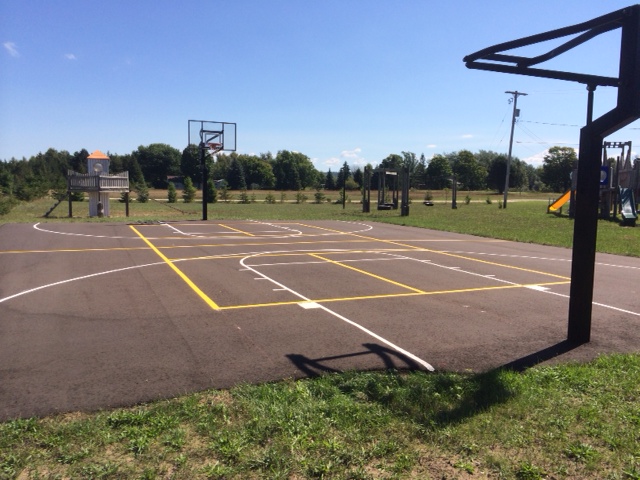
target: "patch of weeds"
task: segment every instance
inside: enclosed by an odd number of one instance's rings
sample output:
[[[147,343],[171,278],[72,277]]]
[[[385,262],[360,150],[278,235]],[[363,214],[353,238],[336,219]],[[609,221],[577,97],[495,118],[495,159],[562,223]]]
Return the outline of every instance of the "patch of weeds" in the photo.
[[[179,468],[183,468],[186,464],[188,460],[188,458],[186,454],[181,453],[175,458],[174,463],[175,467],[179,469]]]
[[[80,471],[82,477],[90,480],[106,478],[117,473],[119,468],[117,464],[110,462],[104,463],[95,463],[83,466]]]
[[[242,439],[230,432],[225,432],[211,442],[209,447],[222,458],[232,463],[236,463],[240,460],[242,451],[245,447],[245,443]]]
[[[334,468],[334,464],[329,460],[313,457],[305,457],[300,460],[300,465],[302,468],[304,473],[307,478],[323,478],[330,475]]]
[[[35,436],[40,430],[37,419],[33,418],[29,419],[19,419],[0,424],[0,447],[8,445],[12,442],[19,440],[22,441],[25,436]]]
[[[233,473],[232,469],[218,462],[212,464],[208,464],[200,469],[201,473],[205,475],[209,479],[223,479]]]
[[[564,452],[567,457],[578,462],[582,463],[586,463],[592,460],[596,457],[598,453],[596,449],[588,444],[581,443],[577,443],[568,447]]]
[[[522,462],[518,467],[515,472],[515,476],[517,480],[541,480],[546,476],[545,472],[541,468],[537,467],[529,462]]]
[[[117,411],[110,414],[107,418],[107,424],[113,428],[120,428],[126,426],[142,426],[147,422],[150,416],[150,412],[144,410],[128,411]]]
[[[129,439],[128,450],[132,452],[136,456],[140,455],[146,451],[150,443],[150,439],[147,435],[141,434],[140,435],[134,436]]]
[[[289,456],[285,453],[274,447],[269,447],[248,461],[247,465],[252,470],[258,470],[268,475],[268,478],[289,478],[291,474],[291,470]]]
[[[345,474],[345,478],[349,480],[372,480],[374,479],[373,475],[367,472],[362,466],[359,466],[355,469],[350,471]]]
[[[468,457],[472,456],[478,453],[479,449],[478,445],[474,443],[465,444],[461,445],[460,449],[460,453]]]
[[[0,457],[0,478],[13,478],[17,476],[18,470],[20,470],[22,466],[22,463],[19,457],[13,454],[8,454]]]
[[[56,458],[58,463],[70,465],[89,456],[91,452],[88,447],[82,447],[78,449],[71,450],[64,448],[60,451]]]
[[[185,431],[182,429],[179,428],[172,430],[165,435],[162,442],[163,444],[172,450],[177,451],[181,449],[184,445],[186,440]]]
[[[371,456],[375,458],[381,458],[393,454],[397,453],[401,448],[400,443],[395,439],[391,438],[389,439],[383,440],[376,443],[373,447],[370,452]]]
[[[395,473],[399,473],[406,472],[411,470],[415,464],[416,459],[414,455],[409,453],[400,453],[395,457],[395,461],[392,470]]]
[[[632,456],[628,466],[623,470],[624,478],[630,480],[640,480],[640,465],[639,465],[636,457]]]
[[[453,464],[454,468],[460,469],[464,471],[469,474],[473,474],[474,473],[474,469],[473,465],[469,462],[463,461],[458,461]]]

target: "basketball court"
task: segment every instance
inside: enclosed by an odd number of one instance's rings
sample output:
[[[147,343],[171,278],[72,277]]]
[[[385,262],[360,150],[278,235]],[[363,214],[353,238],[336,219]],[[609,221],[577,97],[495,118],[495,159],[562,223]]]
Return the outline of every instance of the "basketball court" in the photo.
[[[543,361],[585,361],[603,353],[636,351],[640,341],[639,258],[597,255],[592,342],[574,349],[566,344],[571,250],[383,224],[330,221],[208,221],[126,224],[71,223],[7,224],[0,228],[0,419],[123,406],[205,389],[302,377],[338,371],[394,368],[445,371],[484,371],[505,365],[525,365]]]

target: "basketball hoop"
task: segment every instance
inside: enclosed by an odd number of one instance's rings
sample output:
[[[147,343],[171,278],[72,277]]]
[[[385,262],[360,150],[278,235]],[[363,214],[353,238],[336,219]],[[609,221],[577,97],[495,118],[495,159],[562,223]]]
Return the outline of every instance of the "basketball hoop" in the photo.
[[[222,150],[223,146],[221,143],[215,143],[209,142],[211,143],[207,143],[207,145],[210,151],[215,154],[221,150]]]

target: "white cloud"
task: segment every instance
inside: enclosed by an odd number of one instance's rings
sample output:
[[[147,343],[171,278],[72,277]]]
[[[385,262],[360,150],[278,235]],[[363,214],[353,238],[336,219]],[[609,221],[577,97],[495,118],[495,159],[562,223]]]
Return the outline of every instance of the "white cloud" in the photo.
[[[77,58],[74,54],[70,53],[68,53],[64,55],[67,60],[76,60]]]
[[[330,167],[340,165],[342,163],[339,158],[335,157],[331,157],[323,162],[326,166]]]
[[[543,163],[544,158],[548,153],[548,149],[546,149],[534,155],[533,155],[526,158],[522,159],[522,161],[535,167],[540,167]]]
[[[13,57],[19,57],[20,55],[14,42],[4,42],[3,45],[6,51]]]
[[[461,138],[466,139],[470,139],[474,137],[474,135],[472,134],[463,134],[461,137]]]
[[[351,166],[356,168],[367,164],[366,159],[361,156],[362,149],[359,147],[342,150],[339,156],[330,157],[323,161],[322,164],[323,168],[330,168],[334,170],[341,168],[345,162]]]
[[[340,155],[343,158],[359,158],[359,155],[362,149],[358,147],[352,150],[343,150]]]
[[[430,149],[434,149],[438,147],[437,146],[436,144],[428,144],[426,147]]]

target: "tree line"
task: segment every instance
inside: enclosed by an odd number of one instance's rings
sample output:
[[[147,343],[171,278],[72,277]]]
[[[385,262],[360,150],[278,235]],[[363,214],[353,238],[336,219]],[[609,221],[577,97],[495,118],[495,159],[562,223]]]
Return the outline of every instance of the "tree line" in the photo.
[[[317,189],[336,190],[344,188],[354,190],[362,188],[364,180],[363,168],[358,167],[354,172],[346,162],[335,172],[317,170],[308,156],[298,152],[281,150],[274,156],[269,152],[255,155],[232,153],[220,153],[214,158],[207,151],[205,158],[212,179],[225,181],[229,189],[260,189],[293,190]],[[437,154],[427,161],[423,153],[419,158],[412,151],[389,155],[377,165],[366,165],[371,169],[383,168],[408,169],[411,188],[437,190],[451,187],[452,178],[456,178],[460,188],[467,190],[494,190],[503,194],[507,164],[506,155],[484,150],[474,153],[467,149],[451,153]],[[45,196],[52,192],[66,192],[66,178],[68,169],[86,174],[88,151],[84,149],[72,153],[51,148],[28,159],[0,161],[0,193],[5,202],[12,200],[28,201]],[[197,145],[190,145],[182,151],[166,144],[157,143],[146,146],[139,146],[137,150],[125,155],[106,153],[110,158],[110,174],[128,170],[132,188],[168,188],[170,176],[188,177],[196,186],[202,186],[202,172]],[[567,147],[552,147],[544,158],[543,165],[537,168],[516,158],[512,159],[510,166],[510,188],[515,189],[565,191],[570,181],[569,175],[577,157],[574,149]],[[372,176],[372,188],[377,188],[377,175]]]

